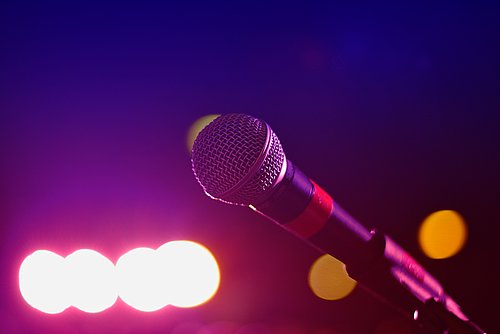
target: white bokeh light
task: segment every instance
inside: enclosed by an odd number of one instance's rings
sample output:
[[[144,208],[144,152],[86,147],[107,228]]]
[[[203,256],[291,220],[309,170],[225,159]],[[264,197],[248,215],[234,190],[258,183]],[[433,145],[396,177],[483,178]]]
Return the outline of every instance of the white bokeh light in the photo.
[[[160,266],[168,268],[169,272],[168,282],[170,288],[168,292],[169,304],[179,307],[193,307],[206,302],[216,293],[220,282],[220,272],[216,260],[208,249],[197,243],[190,241],[174,241],[162,245],[157,251],[158,259]]]
[[[80,249],[66,257],[66,267],[71,304],[75,307],[83,311],[91,313],[100,312],[112,306],[115,302],[118,296],[115,278],[115,267],[111,261],[101,254],[93,250],[87,249]]]
[[[196,242],[182,240],[169,242],[154,250],[150,248],[136,248],[121,256],[115,266],[109,259],[94,250],[82,249],[76,251],[65,258],[46,250],[39,250],[26,257],[19,269],[19,286],[21,294],[28,304],[43,312],[53,314],[62,312],[68,307],[73,306],[85,312],[94,313],[104,311],[113,305],[119,296],[125,303],[138,310],[146,312],[156,311],[170,304],[177,307],[193,307],[206,302],[216,293],[220,282],[220,274],[217,262],[209,250]]]
[[[116,269],[118,289],[120,298],[126,303],[136,309],[141,311],[150,312],[158,310],[169,304],[164,292],[166,284],[165,280],[166,274],[163,268],[159,267],[157,261],[156,251],[149,248],[137,248],[128,252],[120,257],[116,265]]]
[[[19,287],[21,294],[26,302],[33,307],[45,313],[54,314],[62,312],[71,305],[68,293],[64,258],[50,251],[44,250],[38,250],[33,253],[24,259],[19,271]]]

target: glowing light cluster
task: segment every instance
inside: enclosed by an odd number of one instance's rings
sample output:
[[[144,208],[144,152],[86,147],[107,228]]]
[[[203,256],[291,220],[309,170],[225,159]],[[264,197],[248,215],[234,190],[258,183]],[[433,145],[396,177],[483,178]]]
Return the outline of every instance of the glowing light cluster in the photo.
[[[138,310],[148,312],[159,310],[167,305],[179,307],[193,307],[208,301],[217,291],[220,280],[219,268],[215,259],[208,249],[194,242],[188,241],[171,241],[154,250],[150,248],[136,248],[121,256],[115,265],[108,259],[99,253],[89,249],[78,250],[64,258],[48,250],[38,250],[25,258],[19,269],[19,286],[21,294],[28,304],[45,313],[54,314],[59,313],[72,306],[89,313],[100,312],[112,306],[119,297],[127,304]]]
[[[428,257],[435,259],[441,259],[448,258],[458,253],[464,247],[467,237],[467,226],[464,219],[458,212],[451,210],[442,210],[430,214],[422,223],[419,230],[418,238],[421,249]]]
[[[138,248],[130,251],[122,256],[116,264],[119,294],[121,299],[131,306],[139,310],[148,312],[157,310],[169,304],[179,307],[192,307],[204,303],[214,295],[219,285],[220,277],[217,262],[210,252],[202,246],[193,242],[183,241],[175,241],[163,245],[156,250],[148,248]]]
[[[314,294],[318,297],[327,300],[337,300],[347,297],[354,289],[357,282],[348,276],[344,263],[333,257],[327,254],[325,254],[317,259],[310,268],[309,275],[309,285]]]

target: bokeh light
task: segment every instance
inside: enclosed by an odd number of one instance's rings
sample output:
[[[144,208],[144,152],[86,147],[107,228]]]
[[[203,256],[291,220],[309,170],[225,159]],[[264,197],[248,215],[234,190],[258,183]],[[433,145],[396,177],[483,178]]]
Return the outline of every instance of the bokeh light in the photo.
[[[163,245],[156,250],[148,248],[139,248],[132,250],[120,257],[116,265],[119,293],[120,298],[125,302],[136,309],[147,312],[155,311],[164,307],[169,304],[178,307],[194,307],[207,301],[214,295],[218,288],[220,280],[219,268],[213,255],[204,247],[197,243],[190,241],[172,241]]]
[[[194,242],[188,241],[174,241],[165,244],[158,249],[157,253],[159,264],[169,269],[169,275],[168,279],[170,290],[168,298],[170,304],[179,307],[191,307],[199,305],[206,302],[214,295],[218,288],[220,280],[220,272],[216,260],[208,249]]]
[[[38,250],[25,258],[20,267],[19,274],[19,288],[22,296],[27,303],[33,307],[45,313],[54,314],[62,312],[71,305],[67,289],[67,281],[65,267],[65,259],[62,257],[48,250]]]
[[[115,265],[107,258],[94,250],[80,249],[64,258],[48,250],[38,250],[25,258],[19,269],[19,288],[22,296],[29,305],[45,313],[53,314],[62,312],[68,307],[73,306],[85,312],[94,313],[101,312],[112,306],[119,297],[126,303],[135,309],[146,312],[156,311],[170,304],[177,307],[193,307],[204,303],[214,296],[220,284],[220,273],[218,265],[211,252],[203,246],[195,242],[182,240],[169,242],[154,250],[150,248],[136,248],[122,255]]]
[[[165,292],[168,285],[167,279],[169,275],[168,268],[164,266],[159,265],[155,250],[148,248],[136,248],[121,256],[117,262],[116,267],[116,271],[119,295],[122,300],[129,305],[138,310],[146,312],[150,312],[158,310],[169,304],[167,296]]]
[[[104,256],[94,250],[86,249],[78,250],[66,257],[66,265],[67,275],[71,304],[75,307],[83,311],[91,313],[100,312],[112,306],[115,302],[118,296],[115,280],[115,268],[112,262]]]
[[[464,247],[467,237],[467,226],[461,215],[455,211],[451,210],[443,210],[432,213],[422,223],[419,230],[418,237],[419,244],[423,252],[429,257],[435,259],[441,259],[448,258],[458,253]]]
[[[343,263],[335,258],[327,254],[325,254],[318,258],[311,267],[309,273],[309,285],[314,294],[320,298],[327,300],[338,300],[344,298],[352,292],[356,285],[356,281],[349,277]]]
[[[221,114],[210,114],[205,116],[204,116],[197,119],[191,126],[188,131],[187,138],[187,148],[190,153],[191,153],[192,147],[196,138],[198,134],[203,128],[220,115]]]

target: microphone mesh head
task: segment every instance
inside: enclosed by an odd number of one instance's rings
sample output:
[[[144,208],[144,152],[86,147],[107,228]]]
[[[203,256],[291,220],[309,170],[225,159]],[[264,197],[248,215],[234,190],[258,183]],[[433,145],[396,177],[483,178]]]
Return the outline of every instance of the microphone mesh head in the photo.
[[[277,137],[268,125],[264,122],[251,116],[240,114],[228,114],[216,118],[199,133],[193,145],[192,154],[192,167],[196,178],[207,194],[212,197],[232,204],[245,205],[254,204],[267,195],[276,183],[285,165],[285,156],[281,145]]]

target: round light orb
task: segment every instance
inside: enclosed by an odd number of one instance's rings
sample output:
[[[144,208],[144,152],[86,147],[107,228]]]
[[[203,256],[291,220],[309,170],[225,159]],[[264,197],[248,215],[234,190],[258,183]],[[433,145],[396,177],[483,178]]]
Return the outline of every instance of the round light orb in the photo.
[[[330,255],[326,254],[318,258],[313,264],[310,269],[308,278],[310,287],[314,294],[320,298],[327,300],[338,300],[346,297],[352,292],[356,285],[356,281],[349,277],[345,268],[345,264]]]
[[[165,292],[168,294],[169,303],[177,307],[193,307],[204,303],[213,297],[219,287],[220,281],[220,272],[217,262],[211,252],[203,246],[195,242],[182,240],[167,243],[158,248],[157,253],[160,266],[168,269],[168,287]]]
[[[20,267],[19,272],[19,288],[22,296],[28,304],[44,313],[55,314],[62,312],[71,305],[70,299],[68,293],[67,280],[65,268],[65,259],[62,257],[48,250],[38,250],[25,258]]]
[[[72,305],[80,310],[91,313],[100,312],[112,306],[115,302],[118,296],[115,278],[115,268],[113,263],[103,255],[93,250],[87,249],[80,249],[66,257],[66,267]]]
[[[451,210],[442,210],[433,213],[426,217],[420,226],[418,237],[419,244],[423,252],[429,257],[435,259],[443,259],[448,258],[458,253],[464,247],[467,237],[467,226],[464,219],[458,212]]]
[[[156,251],[149,248],[136,248],[126,253],[120,257],[116,264],[116,272],[118,291],[119,296],[125,303],[138,310],[146,312],[150,312],[158,310],[169,304],[169,300],[165,294],[165,284],[168,284],[166,280],[168,276],[168,272],[158,264]]]

